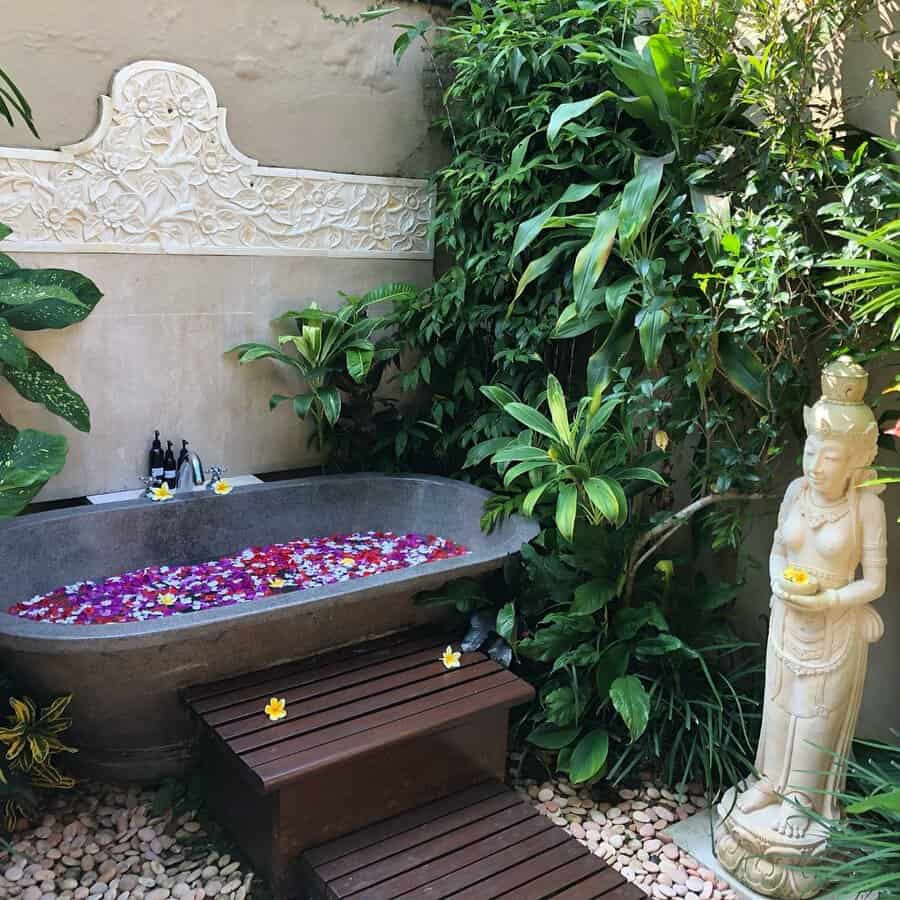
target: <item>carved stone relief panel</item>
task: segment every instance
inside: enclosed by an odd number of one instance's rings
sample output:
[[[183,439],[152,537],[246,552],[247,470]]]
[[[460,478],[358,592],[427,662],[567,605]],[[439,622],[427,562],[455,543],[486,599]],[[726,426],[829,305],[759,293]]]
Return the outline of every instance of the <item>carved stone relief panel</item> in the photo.
[[[233,146],[226,131],[226,110],[218,106],[214,90],[208,79],[189,67],[162,61],[140,61],[121,69],[114,78],[110,95],[101,97],[101,120],[91,137],[57,151],[0,148],[0,221],[14,229],[2,250],[36,251],[329,256],[432,259],[433,245],[428,231],[434,201],[424,180],[362,176],[260,166]]]

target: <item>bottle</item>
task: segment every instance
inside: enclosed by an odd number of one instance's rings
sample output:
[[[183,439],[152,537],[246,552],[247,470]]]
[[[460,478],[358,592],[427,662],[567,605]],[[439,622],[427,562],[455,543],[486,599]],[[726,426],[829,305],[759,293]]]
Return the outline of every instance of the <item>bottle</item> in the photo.
[[[163,476],[170,489],[175,489],[177,479],[176,464],[174,454],[172,449],[173,445],[171,441],[167,441],[167,449],[164,458],[164,472]]]
[[[155,483],[160,483],[164,476],[164,456],[159,437],[159,431],[155,431],[155,437],[152,444],[149,456],[149,476],[157,482]]]
[[[182,446],[177,462],[176,468],[176,472],[180,471],[182,463],[189,460],[188,449],[187,451],[188,441],[182,439]]]

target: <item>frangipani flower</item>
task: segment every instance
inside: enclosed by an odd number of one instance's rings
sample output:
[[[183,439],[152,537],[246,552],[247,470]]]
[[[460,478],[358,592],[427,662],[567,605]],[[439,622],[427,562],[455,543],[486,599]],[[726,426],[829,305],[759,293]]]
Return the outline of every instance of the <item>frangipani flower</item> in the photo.
[[[152,488],[150,492],[152,501],[161,502],[169,500],[175,496],[169,487],[165,482],[158,487]]]
[[[269,579],[269,587],[276,589],[280,589],[286,586],[287,583],[286,580],[280,577],[274,577]]]
[[[169,592],[159,595],[158,600],[159,603],[164,606],[173,606],[176,602],[176,597],[174,593]]]
[[[445,649],[441,657],[441,661],[447,670],[460,667],[461,652],[453,650],[452,646],[448,645]]]
[[[783,578],[787,581],[794,584],[803,585],[807,584],[809,580],[809,575],[804,569],[797,567],[790,566],[783,571]]]
[[[355,565],[355,560],[351,557],[343,557],[340,561],[341,565],[347,567]]]
[[[264,711],[267,715],[270,721],[277,721],[286,717],[286,700],[273,697],[265,707]]]
[[[215,494],[222,496],[229,494],[233,489],[233,485],[225,479],[218,479],[213,485],[212,489]]]

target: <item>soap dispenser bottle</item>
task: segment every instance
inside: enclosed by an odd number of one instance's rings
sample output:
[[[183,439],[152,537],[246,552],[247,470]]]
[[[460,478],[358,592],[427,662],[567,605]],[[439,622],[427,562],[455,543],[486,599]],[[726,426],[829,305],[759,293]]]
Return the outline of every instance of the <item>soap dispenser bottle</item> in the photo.
[[[175,490],[177,478],[175,457],[172,449],[173,445],[171,441],[167,441],[167,449],[164,458],[164,473],[163,477],[170,489]]]
[[[155,431],[155,435],[149,455],[149,464],[148,475],[158,484],[164,479],[164,456],[159,437],[159,431]]]

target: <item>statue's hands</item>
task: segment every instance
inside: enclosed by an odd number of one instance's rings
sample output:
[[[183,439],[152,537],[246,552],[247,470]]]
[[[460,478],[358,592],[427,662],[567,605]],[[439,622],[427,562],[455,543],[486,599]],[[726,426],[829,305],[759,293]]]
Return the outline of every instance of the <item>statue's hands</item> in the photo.
[[[797,607],[811,611],[819,611],[839,606],[839,595],[837,590],[829,588],[810,595],[802,595],[788,591],[782,583],[776,581],[772,585],[773,593],[785,602]]]

